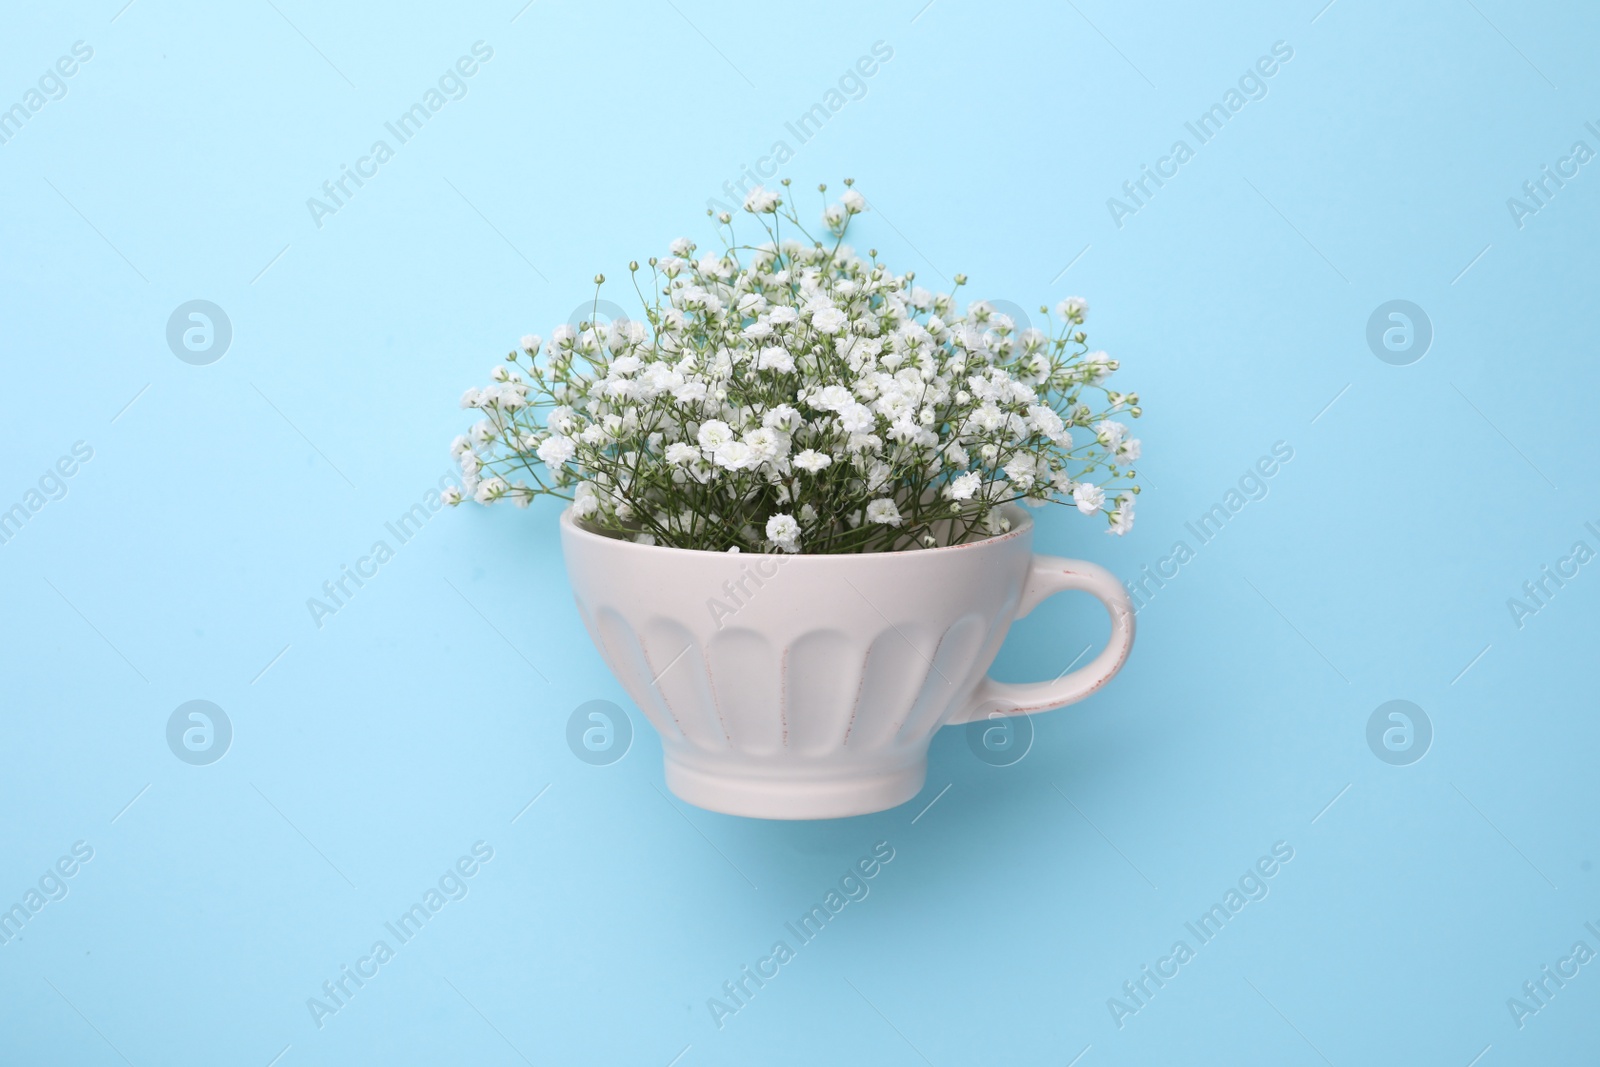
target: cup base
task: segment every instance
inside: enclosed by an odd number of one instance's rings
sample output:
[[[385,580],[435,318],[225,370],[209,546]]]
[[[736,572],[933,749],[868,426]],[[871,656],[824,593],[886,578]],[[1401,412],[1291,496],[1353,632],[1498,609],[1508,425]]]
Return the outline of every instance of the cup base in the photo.
[[[879,812],[906,803],[920,792],[926,780],[927,760],[881,772],[853,775],[847,778],[779,778],[716,773],[677,762],[668,756],[665,761],[665,780],[669,789],[679,798],[705,810],[744,817],[778,820],[808,820],[842,818]]]

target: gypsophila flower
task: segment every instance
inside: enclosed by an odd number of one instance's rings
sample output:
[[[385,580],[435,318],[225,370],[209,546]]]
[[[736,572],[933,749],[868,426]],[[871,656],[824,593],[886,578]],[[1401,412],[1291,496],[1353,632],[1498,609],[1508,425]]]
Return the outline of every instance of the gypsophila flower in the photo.
[[[866,518],[868,522],[896,526],[902,525],[902,517],[894,501],[887,498],[879,498],[868,503],[866,510]]]
[[[982,483],[982,475],[977,472],[967,472],[951,480],[944,490],[944,495],[953,501],[963,501],[972,499]]]
[[[1073,490],[1073,500],[1078,510],[1085,515],[1093,514],[1101,508],[1105,497],[1104,489],[1090,483],[1079,483]]]
[[[576,444],[569,438],[557,435],[549,438],[537,447],[536,453],[541,461],[548,467],[557,467],[567,462],[576,454]]]
[[[1122,441],[1127,429],[1125,425],[1111,420],[1105,420],[1096,424],[1093,428],[1100,443],[1109,448],[1115,449]]]
[[[793,356],[787,349],[779,346],[769,346],[761,350],[757,358],[757,370],[771,370],[785,373],[793,371],[795,367]]]
[[[829,307],[821,309],[814,313],[812,321],[813,327],[819,332],[825,334],[837,334],[849,324],[849,317],[842,311],[836,308]]]
[[[721,446],[713,452],[713,460],[719,466],[734,471],[745,469],[756,465],[760,462],[755,450],[743,441],[732,441]]]
[[[709,452],[713,452],[725,446],[733,440],[733,433],[728,424],[719,420],[710,420],[702,424],[698,432],[697,439],[702,448]]]
[[[1014,458],[1002,468],[1007,478],[1021,490],[1027,490],[1034,485],[1036,471],[1035,462],[1031,456],[1022,455]]]
[[[800,524],[790,515],[780,513],[770,517],[765,526],[766,537],[784,552],[794,553],[799,551]]]
[[[726,239],[719,251],[707,251],[681,236],[646,269],[630,264],[645,301],[642,315],[581,326],[560,322],[544,338],[530,333],[459,402],[477,420],[449,446],[461,472],[460,487],[440,493],[445,503],[510,501],[524,507],[543,494],[571,500],[572,516],[600,532],[645,544],[709,550],[826,553],[919,549],[1002,533],[1012,528],[1014,504],[1068,503],[1086,515],[1102,514],[1109,532],[1123,534],[1132,526],[1137,488],[1131,467],[1143,450],[1126,423],[1141,414],[1139,397],[1105,388],[1118,362],[1083,343],[1087,302],[1075,296],[1057,303],[1051,332],[1017,322],[989,301],[958,302],[956,289],[932,292],[843,242],[846,231],[870,205],[848,182],[839,199],[822,207],[826,233],[801,219],[784,191],[755,187],[744,197],[738,223],[759,230],[754,239],[736,239],[731,208],[714,216]]]
[[[1125,535],[1132,527],[1134,519],[1135,505],[1135,498],[1128,494],[1123,494],[1116,499],[1117,508],[1111,513],[1111,525],[1106,529],[1107,534]]]
[[[765,188],[759,184],[753,188],[744,201],[744,209],[749,212],[756,213],[775,213],[781,201],[778,194]]]
[[[820,471],[832,464],[833,460],[830,456],[812,449],[806,449],[796,455],[792,461],[794,466],[802,470],[813,473]]]

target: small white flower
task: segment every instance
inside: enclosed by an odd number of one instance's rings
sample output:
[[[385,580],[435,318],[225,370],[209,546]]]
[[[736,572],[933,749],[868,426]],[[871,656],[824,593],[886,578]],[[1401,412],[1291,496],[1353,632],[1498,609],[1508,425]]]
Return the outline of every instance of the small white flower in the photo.
[[[1088,380],[1093,384],[1099,384],[1109,377],[1112,371],[1110,366],[1111,358],[1105,351],[1093,351],[1083,356],[1083,363],[1089,374]]]
[[[815,473],[831,465],[833,461],[831,456],[808,448],[795,455],[792,460],[793,465],[810,473]]]
[[[866,433],[876,426],[876,419],[869,407],[859,403],[851,403],[840,410],[840,425],[848,433]]]
[[[460,504],[463,499],[463,494],[461,488],[456,486],[451,486],[443,490],[440,495],[443,503],[448,505],[455,506]]]
[[[775,213],[781,202],[780,196],[775,192],[769,190],[762,186],[757,184],[746,197],[743,206],[746,211],[754,213]]]
[[[841,196],[841,202],[845,209],[852,215],[867,211],[867,203],[862,195],[853,188],[849,188]]]
[[[1115,449],[1123,440],[1127,427],[1119,422],[1108,420],[1096,424],[1093,428],[1100,443],[1109,448]]]
[[[520,341],[521,349],[530,354],[535,354],[542,345],[542,340],[537,334],[529,334],[523,336]]]
[[[1026,490],[1032,488],[1035,481],[1036,471],[1035,461],[1028,455],[1020,455],[1015,457],[1003,467],[1005,474],[1019,489]]]
[[[463,409],[475,408],[481,406],[482,394],[478,388],[468,388],[462,395],[459,402],[459,406]]]
[[[576,451],[576,446],[570,438],[559,435],[552,435],[538,447],[537,454],[542,462],[549,468],[557,468],[572,458]]]
[[[765,526],[766,537],[783,551],[791,553],[799,552],[798,540],[801,530],[800,526],[794,517],[786,514],[776,514],[769,518]]]
[[[762,349],[757,357],[756,366],[758,370],[773,370],[783,373],[793,372],[795,366],[793,356],[788,350],[780,346],[770,346]]]
[[[787,451],[788,443],[786,438],[769,428],[763,427],[751,431],[744,436],[743,441],[755,454],[755,463],[766,462],[777,458],[783,453]]]
[[[785,402],[769,409],[762,415],[762,424],[769,428],[785,432],[793,432],[803,425],[803,420],[797,410]]]
[[[868,522],[896,526],[901,524],[902,518],[893,500],[888,498],[877,498],[868,503],[866,510],[866,518]]]
[[[780,305],[772,310],[769,315],[769,321],[776,326],[787,325],[797,321],[798,313],[794,307],[786,305]]]
[[[691,240],[686,237],[680,237],[673,240],[669,246],[669,250],[674,257],[685,257],[689,256],[696,246]]]
[[[839,385],[828,385],[815,392],[808,402],[813,409],[824,411],[835,411],[854,402],[850,391]]]
[[[734,435],[728,424],[719,420],[708,420],[701,425],[697,435],[697,439],[702,448],[708,452],[714,453],[734,440]]]
[[[546,419],[546,424],[553,432],[561,434],[571,434],[578,426],[578,421],[572,408],[568,406],[562,405],[552,409]]]
[[[845,328],[849,320],[845,313],[836,308],[823,308],[814,313],[812,319],[813,327],[820,333],[831,335],[837,334]]]
[[[1073,296],[1063,300],[1056,305],[1056,315],[1064,321],[1075,323],[1081,323],[1086,315],[1088,306],[1087,301],[1081,297]]]
[[[746,469],[759,464],[760,458],[751,446],[741,441],[731,441],[713,451],[713,460],[717,465],[730,470]]]
[[[945,494],[950,500],[961,501],[971,499],[981,485],[982,479],[980,472],[967,472],[953,479],[945,489]]]
[[[684,442],[675,442],[666,448],[665,455],[666,460],[670,463],[681,465],[689,464],[700,457],[701,453],[696,447]]]
[[[1028,415],[1030,423],[1035,431],[1054,440],[1064,430],[1064,422],[1058,413],[1052,408],[1042,405],[1033,405],[1028,408]]]
[[[1073,500],[1080,513],[1087,515],[1095,514],[1101,507],[1105,498],[1104,490],[1091,483],[1079,483],[1073,490]]]
[[[572,509],[575,516],[581,519],[593,514],[598,509],[600,501],[591,482],[581,482],[575,488]]]
[[[706,398],[708,391],[708,386],[704,381],[694,380],[685,382],[672,390],[674,398],[683,403],[698,403]]]
[[[1120,536],[1125,535],[1132,527],[1134,522],[1135,498],[1127,493],[1118,497],[1116,510],[1112,512],[1111,517],[1112,521],[1106,532]]]

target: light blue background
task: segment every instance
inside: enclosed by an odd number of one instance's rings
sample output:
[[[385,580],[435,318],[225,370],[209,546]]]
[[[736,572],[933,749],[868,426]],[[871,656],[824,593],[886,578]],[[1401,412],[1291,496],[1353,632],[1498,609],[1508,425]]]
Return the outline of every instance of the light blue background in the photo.
[[[1413,4],[1003,5],[945,1],[771,9],[676,0],[605,10],[541,0],[338,10],[297,0],[105,2],[3,13],[0,104],[10,105],[80,39],[95,54],[0,151],[0,309],[5,325],[0,507],[10,507],[78,440],[95,455],[0,551],[4,671],[0,906],[9,906],[79,839],[95,856],[0,954],[0,1061],[10,1064],[630,1063],[635,1064],[1543,1064],[1580,1062],[1600,1030],[1600,964],[1590,964],[1520,1030],[1505,1003],[1600,923],[1594,671],[1600,565],[1589,564],[1519,629],[1506,602],[1598,525],[1593,306],[1600,176],[1592,163],[1519,229],[1505,203],[1600,121],[1599,13],[1587,5],[1451,0]],[[712,815],[663,796],[658,742],[636,711],[633,749],[610,767],[580,763],[564,743],[567,716],[584,700],[625,700],[578,625],[557,549],[554,508],[443,511],[320,629],[305,604],[447,471],[458,397],[525,331],[549,332],[607,274],[705,229],[704,201],[780,138],[797,151],[783,172],[801,188],[854,175],[874,205],[857,238],[931,285],[965,270],[974,293],[1031,306],[1082,293],[1091,331],[1145,400],[1146,488],[1135,533],[1117,541],[1063,508],[1042,516],[1038,544],[1137,577],[1279,440],[1295,458],[1139,612],[1139,644],[1122,678],[1080,707],[1039,717],[1031,751],[1009,768],[981,763],[956,729],[936,738],[927,790],[901,809],[836,823],[776,824]],[[719,1030],[705,1005],[881,839],[896,856],[841,915]],[[321,1030],[305,1004],[480,839],[495,858]],[[306,202],[480,39],[495,56],[338,214],[313,224]],[[1295,859],[1120,1030],[1106,1004],[1279,840]],[[1121,229],[1105,206],[1279,40],[1294,58]],[[1015,679],[1053,676],[1106,628],[1091,604],[1053,602],[1017,628],[996,670]],[[1394,367],[1367,348],[1367,317],[1391,298],[1422,306],[1436,334],[1425,359]],[[223,760],[191,767],[167,748],[167,717],[192,698],[224,707],[235,733]],[[193,298],[225,308],[235,336],[220,362],[190,366],[167,348],[168,315]],[[1392,767],[1367,747],[1367,718],[1391,698],[1422,706],[1435,735],[1421,762]],[[894,57],[804,146],[784,129],[879,40]]]

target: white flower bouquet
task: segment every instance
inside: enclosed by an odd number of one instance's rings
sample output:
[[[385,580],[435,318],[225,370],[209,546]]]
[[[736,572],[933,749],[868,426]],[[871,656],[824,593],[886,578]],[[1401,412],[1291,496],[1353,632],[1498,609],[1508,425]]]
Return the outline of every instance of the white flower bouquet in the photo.
[[[757,245],[739,243],[730,214],[717,215],[725,250],[695,258],[696,244],[683,237],[671,243],[669,256],[629,265],[644,319],[558,325],[547,342],[531,334],[491,372],[492,384],[467,390],[460,403],[483,417],[451,446],[463,472],[463,489],[447,499],[528,504],[541,493],[571,500],[575,517],[598,532],[650,544],[699,550],[858,553],[954,544],[1006,531],[1004,503],[1069,503],[1085,515],[1104,514],[1110,533],[1124,534],[1132,526],[1140,443],[1114,415],[1140,416],[1139,397],[1105,388],[1118,362],[1084,344],[1085,300],[1070,297],[1055,306],[1055,330],[1024,329],[980,299],[958,314],[954,293],[932,293],[843,242],[851,220],[868,206],[852,183],[821,215],[825,233],[814,237],[786,201],[788,180],[782,193],[757,187],[743,204],[767,237]]]

